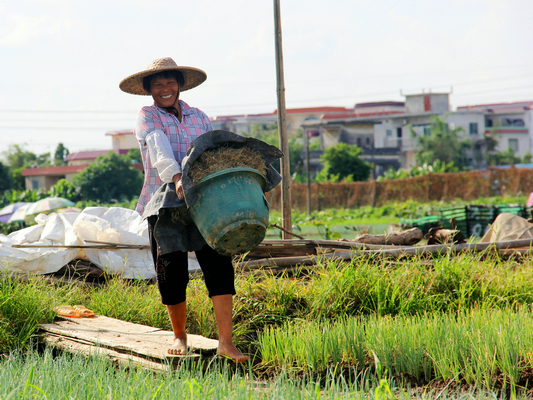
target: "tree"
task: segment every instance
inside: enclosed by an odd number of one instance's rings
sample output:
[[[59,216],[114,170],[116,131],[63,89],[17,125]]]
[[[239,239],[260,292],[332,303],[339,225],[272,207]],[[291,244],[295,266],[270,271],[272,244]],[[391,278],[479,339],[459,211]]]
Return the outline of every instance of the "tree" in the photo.
[[[52,153],[49,152],[45,153],[38,155],[36,160],[36,164],[38,167],[42,167],[51,166],[51,154]]]
[[[519,164],[523,161],[521,158],[515,155],[514,151],[510,147],[505,151],[499,152],[494,154],[490,154],[488,161],[489,165],[512,165]]]
[[[55,150],[53,164],[56,166],[66,165],[66,157],[70,154],[69,150],[65,147],[64,147],[63,143],[59,143]]]
[[[3,153],[8,163],[12,182],[12,187],[17,190],[24,190],[25,186],[24,178],[21,172],[24,168],[29,168],[34,166],[41,167],[50,165],[50,153],[44,153],[37,156],[35,153],[25,150],[25,144],[21,145],[12,145]]]
[[[143,182],[142,172],[132,167],[129,158],[122,156],[111,151],[105,156],[100,156],[84,170],[74,176],[73,183],[77,192],[82,199],[106,203],[122,201],[129,201],[134,196],[138,195],[141,190]]]
[[[25,150],[25,145],[16,145],[10,145],[7,151],[3,152],[9,166],[9,172],[11,176],[12,188],[19,190],[24,190],[25,186],[24,178],[21,173],[22,169],[32,166],[37,164],[37,156],[32,152]]]
[[[346,179],[356,181],[364,181],[368,180],[372,168],[372,164],[366,162],[358,156],[362,153],[362,149],[355,145],[349,145],[344,143],[340,143],[327,149],[321,157],[321,160],[324,164],[324,169],[319,173],[318,180],[321,177],[327,180],[339,180]]]
[[[73,183],[70,182],[65,179],[60,179],[56,184],[51,187],[50,192],[50,196],[55,197],[60,197],[65,198],[74,202],[78,201],[80,199],[80,195],[76,190],[76,188]]]
[[[135,163],[142,163],[142,158],[141,153],[139,148],[131,148],[133,149],[129,149],[128,153],[124,156],[127,157],[129,159],[132,164]]]
[[[461,126],[450,130],[448,124],[442,119],[437,116],[431,118],[432,124],[429,131],[429,135],[418,136],[411,127],[411,135],[417,138],[417,142],[420,148],[415,155],[417,165],[432,164],[437,160],[445,164],[452,162],[462,170],[469,166],[466,155],[466,150],[473,147],[472,141],[465,139],[461,139],[461,133],[465,132]]]
[[[0,192],[4,192],[6,190],[11,189],[13,184],[12,179],[12,177],[9,168],[1,162],[0,163]]]
[[[11,170],[12,171],[18,168],[21,168],[26,166],[30,166],[33,164],[37,165],[37,156],[32,152],[28,151],[24,149],[25,145],[19,145],[15,144],[10,146],[7,151],[4,152],[7,162]]]

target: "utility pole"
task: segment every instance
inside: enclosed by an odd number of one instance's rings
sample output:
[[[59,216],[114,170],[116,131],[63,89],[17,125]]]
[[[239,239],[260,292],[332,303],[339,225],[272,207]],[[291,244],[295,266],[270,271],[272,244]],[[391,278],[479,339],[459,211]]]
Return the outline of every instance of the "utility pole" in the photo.
[[[284,155],[280,161],[282,178],[281,187],[282,227],[283,227],[282,236],[283,239],[291,239],[292,235],[286,232],[292,232],[291,195],[290,183],[291,184],[289,151],[286,124],[286,115],[285,92],[283,67],[282,44],[281,18],[280,13],[280,0],[274,0],[275,47],[276,57],[277,93],[278,128],[280,148]]]
[[[307,201],[307,214],[310,215],[311,213],[311,198],[310,175],[310,165],[309,142],[309,131],[304,128],[303,131],[303,137],[305,156],[306,185]]]

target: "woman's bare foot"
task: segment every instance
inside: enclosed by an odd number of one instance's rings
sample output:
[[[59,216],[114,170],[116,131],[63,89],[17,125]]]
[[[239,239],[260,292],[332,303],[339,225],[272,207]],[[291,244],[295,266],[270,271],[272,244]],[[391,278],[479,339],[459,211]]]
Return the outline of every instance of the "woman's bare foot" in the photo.
[[[233,343],[224,343],[219,341],[219,345],[217,350],[217,354],[221,356],[227,357],[237,363],[243,363],[247,361],[248,357],[244,355],[237,349]]]
[[[172,346],[169,347],[168,352],[169,354],[174,355],[183,355],[187,354],[187,336],[186,334],[183,336],[175,337]]]

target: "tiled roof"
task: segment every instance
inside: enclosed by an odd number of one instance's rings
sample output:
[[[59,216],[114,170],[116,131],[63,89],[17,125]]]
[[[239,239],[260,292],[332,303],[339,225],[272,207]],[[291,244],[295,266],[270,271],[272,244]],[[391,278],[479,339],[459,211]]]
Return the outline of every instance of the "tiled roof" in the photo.
[[[51,176],[64,175],[68,173],[77,173],[82,171],[90,164],[86,164],[82,165],[74,165],[60,166],[50,167],[32,168],[22,169],[22,176],[37,176],[46,175]],[[138,170],[143,171],[143,163],[135,163],[131,165]]]
[[[307,108],[294,108],[286,109],[286,113],[289,114],[296,114],[317,113],[326,113],[343,112],[347,112],[350,110],[345,107],[311,107]],[[277,110],[276,109],[273,113],[273,114],[277,114]]]
[[[109,150],[103,150],[83,151],[69,154],[65,159],[65,161],[84,160],[92,160],[96,159],[99,155],[107,155],[110,150],[118,154],[128,154],[129,149],[111,149]]]
[[[391,115],[401,114],[403,115],[406,113],[403,111],[395,111],[389,110],[391,111],[385,111],[365,112],[367,113],[359,112],[352,112],[354,111],[344,113],[332,114],[328,114],[324,115],[322,119],[325,120],[346,119],[351,118],[362,118],[378,116]]]
[[[65,159],[65,161],[84,160],[91,160],[95,159],[100,155],[107,155],[110,150],[95,150],[91,151],[83,151],[74,153],[70,153]]]
[[[523,110],[533,109],[533,101],[519,101],[521,102],[503,103],[496,103],[486,104],[470,105],[457,107],[457,111],[472,110],[490,110],[494,112],[498,111],[499,112],[506,112],[503,110],[510,109],[525,111]],[[515,110],[510,112],[516,112]]]
[[[69,173],[76,173],[81,171],[85,169],[88,165],[71,165],[69,166],[42,167],[40,168],[28,168],[21,171],[22,176],[50,175],[63,175]]]

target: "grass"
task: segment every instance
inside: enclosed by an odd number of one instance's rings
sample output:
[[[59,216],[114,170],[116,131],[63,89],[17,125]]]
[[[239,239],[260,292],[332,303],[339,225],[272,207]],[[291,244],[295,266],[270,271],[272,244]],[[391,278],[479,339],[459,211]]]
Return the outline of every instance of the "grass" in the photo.
[[[351,210],[338,210],[332,209],[321,211],[314,211],[310,216],[303,212],[292,211],[292,228],[293,232],[308,239],[335,239],[339,238],[352,239],[362,233],[383,234],[388,228],[391,223],[399,223],[402,218],[395,216],[397,213],[388,214],[377,212],[371,213],[370,210],[355,209]],[[273,210],[270,214],[270,223],[283,226],[281,213]],[[266,239],[276,239],[281,238],[281,230],[270,227],[266,233]]]
[[[491,391],[476,388],[430,389],[419,391],[404,390],[397,387],[393,379],[369,377],[365,372],[358,374],[351,382],[330,371],[319,381],[304,377],[297,379],[283,372],[268,382],[254,380],[252,369],[244,368],[236,371],[226,363],[215,363],[200,367],[194,364],[186,364],[174,371],[155,373],[131,366],[127,367],[115,366],[103,358],[64,354],[55,355],[48,349],[40,353],[30,351],[23,353],[18,350],[0,358],[0,399],[55,399],[59,400],[82,399],[211,399],[276,399],[297,400],[310,399],[401,400],[405,399],[484,400],[504,398]],[[527,394],[517,390],[515,400],[528,399]]]
[[[350,261],[326,260],[311,269],[279,275],[237,275],[234,302],[235,336],[240,348],[252,356],[252,362],[242,370],[224,369],[219,365],[204,365],[200,371],[193,366],[169,375],[119,368],[96,358],[82,358],[38,352],[33,348],[39,324],[54,321],[53,307],[62,304],[84,304],[99,314],[170,330],[169,321],[155,285],[112,278],[102,288],[50,284],[37,277],[22,282],[7,274],[0,275],[0,398],[176,398],[256,398],[470,398],[506,398],[516,393],[516,398],[531,398],[532,383],[529,375],[533,358],[532,316],[530,306],[533,302],[533,263],[531,259],[505,260],[485,254],[452,254],[434,258],[409,258],[392,261],[380,259],[355,258]],[[188,332],[216,338],[216,322],[202,279],[190,281],[188,292]],[[84,368],[86,372],[80,386],[77,377]]]
[[[47,349],[43,354],[14,352],[0,360],[0,398],[5,399],[102,399],[274,399],[336,399],[343,398],[362,399],[369,398],[369,391],[360,389],[357,384],[329,377],[322,383],[304,379],[296,382],[283,373],[271,383],[254,381],[250,370],[242,369],[236,371],[226,363],[209,365],[203,369],[193,364],[184,364],[177,370],[166,373],[152,373],[133,366],[126,368],[113,366],[102,358],[63,355],[55,356]],[[388,382],[385,382],[384,387],[388,387]]]
[[[434,313],[418,316],[379,317],[375,314],[369,317],[341,318],[335,321],[316,321],[285,325],[281,327],[267,329],[259,338],[263,364],[285,366],[316,373],[333,368],[351,369],[355,367],[359,370],[370,368],[385,370],[392,376],[425,384],[435,381],[454,381],[490,390],[515,388],[519,385],[524,385],[533,372],[531,345],[533,341],[533,314],[530,308],[525,306],[517,310],[484,310],[476,309],[459,312],[455,314]]]
[[[462,254],[454,257],[448,256],[432,259],[413,258],[395,262],[376,259],[355,258],[350,262],[331,260],[321,262],[313,269],[287,276],[276,276],[266,273],[262,275],[236,275],[237,294],[234,299],[234,318],[238,337],[255,333],[271,325],[280,325],[287,321],[308,320],[332,320],[345,316],[378,315],[421,315],[434,312],[453,313],[475,308],[488,309],[514,308],[533,303],[533,262],[529,259],[518,262],[480,255]],[[38,277],[24,283],[4,273],[0,278],[0,352],[23,347],[32,336],[39,323],[50,322],[54,315],[51,309],[59,304],[83,304],[102,315],[170,330],[168,319],[155,285],[112,278],[104,288],[50,285]],[[207,300],[206,287],[201,279],[191,280],[188,291],[188,331],[210,337],[216,337],[216,328],[211,303]]]
[[[309,215],[304,211],[291,210],[293,232],[308,239],[333,239],[342,238],[350,240],[362,233],[383,234],[388,228],[390,224],[398,224],[403,219],[415,219],[432,215],[438,215],[438,210],[442,208],[467,204],[489,205],[512,204],[525,205],[527,201],[527,196],[516,196],[512,197],[500,197],[480,198],[474,201],[466,202],[459,200],[452,202],[435,201],[428,203],[422,203],[412,200],[400,203],[392,203],[377,207],[365,206],[352,209],[336,209],[314,210]],[[283,226],[281,212],[277,210],[270,210],[270,223]],[[281,230],[274,228],[268,228],[266,239],[274,239],[281,238]]]

